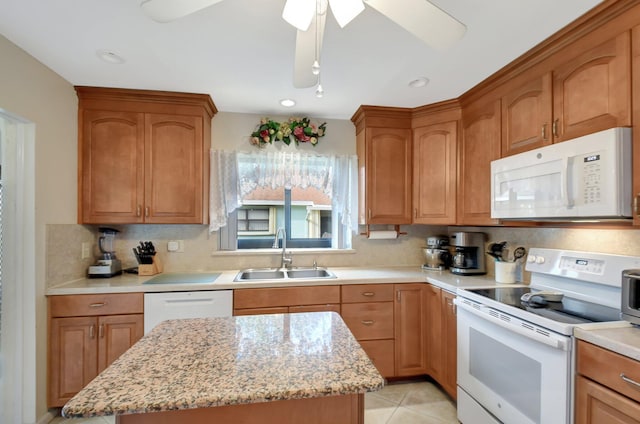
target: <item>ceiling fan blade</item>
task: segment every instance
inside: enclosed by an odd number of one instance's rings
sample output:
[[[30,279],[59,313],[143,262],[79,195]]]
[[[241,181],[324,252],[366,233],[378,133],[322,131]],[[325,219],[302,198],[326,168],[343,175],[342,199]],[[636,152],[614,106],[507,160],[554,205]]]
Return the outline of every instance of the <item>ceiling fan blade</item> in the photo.
[[[312,74],[312,67],[313,63],[316,58],[316,25],[317,27],[318,43],[317,50],[319,58],[322,50],[322,43],[324,32],[326,18],[326,14],[316,14],[307,31],[297,30],[295,55],[293,84],[295,88],[305,88],[315,86],[318,82],[318,75]]]
[[[329,4],[331,8],[333,14],[340,27],[343,28],[353,19],[361,13],[364,9],[364,5],[362,0],[329,0]]]
[[[466,26],[441,9],[426,0],[366,0],[366,4],[375,9],[414,35],[427,44],[437,49],[444,50],[462,38],[466,31]]]
[[[146,14],[152,19],[157,22],[164,23],[180,18],[220,2],[221,0],[144,0],[140,5],[144,12]]]
[[[282,13],[282,17],[285,21],[299,30],[304,31],[308,30],[316,10],[316,2],[307,0],[287,0]]]

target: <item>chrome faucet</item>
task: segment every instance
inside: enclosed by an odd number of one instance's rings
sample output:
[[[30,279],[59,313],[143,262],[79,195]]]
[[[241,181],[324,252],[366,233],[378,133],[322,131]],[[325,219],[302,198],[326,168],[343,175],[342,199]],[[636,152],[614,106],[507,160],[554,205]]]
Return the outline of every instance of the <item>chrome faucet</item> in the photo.
[[[272,248],[278,248],[278,237],[282,232],[282,245],[281,268],[285,268],[287,269],[291,268],[292,264],[292,257],[291,252],[286,252],[286,232],[285,228],[279,228],[277,229],[274,241]]]

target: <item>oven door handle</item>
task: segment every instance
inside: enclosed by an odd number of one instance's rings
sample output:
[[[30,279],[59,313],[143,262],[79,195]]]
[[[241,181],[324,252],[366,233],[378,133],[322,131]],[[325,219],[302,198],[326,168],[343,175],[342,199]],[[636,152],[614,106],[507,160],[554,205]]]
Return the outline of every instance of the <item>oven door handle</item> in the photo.
[[[569,339],[561,336],[556,337],[551,334],[547,336],[538,333],[533,330],[524,328],[516,324],[501,319],[483,311],[491,310],[492,309],[481,304],[479,310],[467,304],[463,300],[456,298],[453,302],[460,308],[475,315],[480,318],[502,327],[508,330],[533,340],[544,344],[556,349],[560,349],[564,351],[569,351]]]

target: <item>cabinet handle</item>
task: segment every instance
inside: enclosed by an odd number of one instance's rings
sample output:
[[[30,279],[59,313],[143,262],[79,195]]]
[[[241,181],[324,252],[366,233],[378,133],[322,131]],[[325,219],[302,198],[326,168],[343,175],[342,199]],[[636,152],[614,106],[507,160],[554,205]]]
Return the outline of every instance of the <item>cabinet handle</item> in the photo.
[[[361,294],[364,296],[368,297],[372,297],[376,294],[373,292],[362,292]]]
[[[371,210],[372,209],[368,209],[368,220],[370,220],[372,215]]]
[[[634,213],[636,216],[640,216],[638,208],[639,199],[640,195],[636,195],[634,198],[633,203],[633,207]]]
[[[373,320],[363,320],[360,322],[364,325],[369,326],[373,325],[375,321]]]
[[[418,213],[417,208],[414,208],[414,218],[417,218],[418,217]]]
[[[104,336],[104,324],[100,324],[98,332],[99,334],[99,338],[103,338]]]
[[[96,325],[92,324],[89,329],[89,338],[91,339],[95,338],[95,326]]]
[[[105,302],[100,302],[98,303],[93,303],[89,304],[89,307],[92,308],[97,308],[106,306],[107,303]]]
[[[150,211],[150,209],[147,205],[145,208],[145,217],[149,217]]]
[[[621,379],[625,382],[629,384],[638,389],[640,389],[640,383],[639,383],[628,377],[623,373],[621,373],[620,376]]]
[[[396,293],[396,298],[399,303],[401,300],[401,292],[399,289]]]
[[[139,217],[141,216],[141,205],[137,205],[136,210],[136,216]]]
[[[546,132],[547,127],[547,123],[544,123],[542,126],[541,132],[541,136],[543,140],[547,140],[547,130]]]
[[[558,127],[559,119],[555,119],[553,122],[552,127],[552,133],[554,137],[558,137]]]

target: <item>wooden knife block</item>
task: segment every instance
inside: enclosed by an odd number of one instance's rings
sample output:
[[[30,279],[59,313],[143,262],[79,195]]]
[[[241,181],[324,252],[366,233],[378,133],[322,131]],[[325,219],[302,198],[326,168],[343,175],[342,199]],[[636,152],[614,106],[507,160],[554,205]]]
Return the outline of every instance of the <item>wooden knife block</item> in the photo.
[[[146,276],[155,275],[163,272],[163,266],[157,254],[153,256],[153,264],[138,264],[138,276]]]

